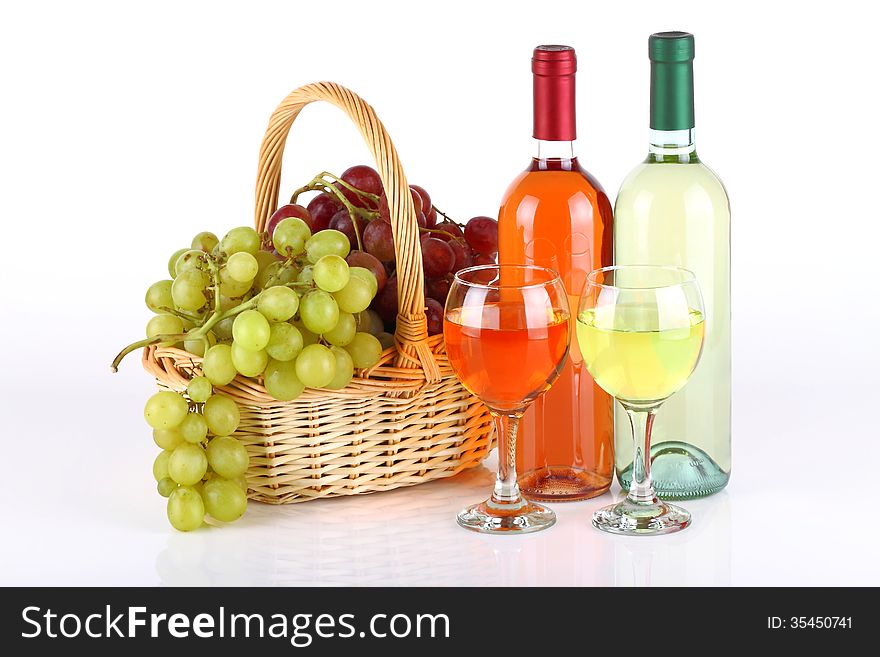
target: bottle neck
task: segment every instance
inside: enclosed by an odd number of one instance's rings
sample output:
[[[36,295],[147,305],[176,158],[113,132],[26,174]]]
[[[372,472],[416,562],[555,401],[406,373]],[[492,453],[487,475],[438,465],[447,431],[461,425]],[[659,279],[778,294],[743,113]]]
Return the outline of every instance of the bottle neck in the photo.
[[[651,61],[650,101],[650,126],[648,162],[690,163],[698,161],[694,141],[694,92],[693,61],[692,56],[682,61]]]
[[[679,130],[662,130],[650,129],[649,134],[649,149],[648,162],[667,162],[690,163],[698,161],[695,144],[694,128]]]
[[[576,142],[572,140],[568,141],[560,141],[533,139],[533,157],[534,163],[533,170],[573,170],[577,168]]]

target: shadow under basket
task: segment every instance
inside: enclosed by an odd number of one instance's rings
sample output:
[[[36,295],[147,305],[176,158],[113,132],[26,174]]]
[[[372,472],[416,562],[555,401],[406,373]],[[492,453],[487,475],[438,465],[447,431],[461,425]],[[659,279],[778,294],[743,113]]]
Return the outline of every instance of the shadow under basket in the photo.
[[[275,504],[293,503],[317,498],[377,492],[448,477],[480,464],[493,446],[494,432],[488,409],[459,383],[447,360],[442,334],[428,337],[424,306],[423,275],[418,227],[408,185],[393,144],[372,108],[354,93],[332,82],[305,85],[289,95],[273,113],[261,148],[256,195],[255,227],[261,234],[278,203],[282,154],[288,131],[303,107],[314,101],[330,102],[344,111],[359,128],[375,160],[388,198],[396,252],[399,307],[395,345],[384,352],[379,363],[368,370],[358,370],[352,382],[343,390],[306,389],[297,399],[281,403],[268,395],[260,380],[237,376],[229,385],[215,388],[215,392],[230,396],[239,406],[242,421],[234,435],[246,446],[251,460],[247,476],[250,499]],[[201,374],[201,358],[174,347],[150,346],[143,351],[143,366],[163,388],[183,392],[192,377]]]

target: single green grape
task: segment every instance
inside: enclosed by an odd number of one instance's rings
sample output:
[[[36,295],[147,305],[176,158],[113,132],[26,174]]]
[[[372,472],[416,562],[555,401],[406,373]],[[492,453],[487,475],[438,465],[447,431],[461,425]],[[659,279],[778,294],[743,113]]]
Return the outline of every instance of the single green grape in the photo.
[[[147,400],[144,411],[145,420],[154,429],[168,429],[178,427],[188,412],[188,405],[185,399],[177,393],[170,391],[162,391],[154,394]]]
[[[235,340],[232,345],[232,361],[237,371],[244,376],[251,377],[257,377],[262,374],[268,362],[268,355],[265,349],[254,351],[244,348]]]
[[[354,336],[357,330],[356,321],[354,315],[346,312],[340,312],[338,321],[335,327],[329,331],[324,332],[323,336],[326,341],[332,345],[342,347],[350,343]]]
[[[209,253],[218,245],[219,241],[218,237],[213,233],[209,231],[204,231],[197,234],[192,241],[191,248],[200,250],[204,252]]]
[[[265,290],[260,293],[257,302],[257,309],[269,322],[283,322],[293,317],[299,307],[299,298],[296,292],[289,287],[277,286]]]
[[[160,335],[169,335],[182,334],[184,331],[184,326],[182,320],[178,316],[167,313],[161,313],[153,316],[148,322],[146,328],[146,334],[147,338],[153,338]],[[173,340],[160,343],[161,346],[170,346],[175,343]]]
[[[214,477],[204,485],[202,495],[207,514],[222,522],[233,522],[243,515],[247,506],[246,494],[237,482],[220,477]]]
[[[375,365],[379,362],[383,349],[381,344],[376,337],[367,333],[357,332],[352,342],[345,346],[346,351],[350,354],[355,367],[361,369],[369,368]]]
[[[345,287],[333,294],[333,297],[341,310],[351,313],[357,313],[366,310],[374,297],[368,283],[357,277],[351,277]]]
[[[245,474],[249,464],[249,456],[245,447],[240,441],[230,436],[219,436],[210,440],[206,451],[208,463],[213,471],[219,476],[231,479]]]
[[[181,248],[174,252],[168,262],[168,269],[169,275],[173,278],[177,276],[176,269],[176,264],[179,257],[191,249],[185,248]]]
[[[157,446],[164,450],[172,450],[180,444],[184,440],[178,428],[166,429],[153,429],[153,439]]]
[[[395,339],[393,334],[384,331],[377,334],[376,333],[376,337],[379,341],[383,349],[388,349],[395,345]]]
[[[270,325],[270,340],[265,349],[268,356],[278,361],[289,361],[294,359],[302,349],[304,345],[302,333],[294,326],[286,322],[279,322]]]
[[[229,257],[226,264],[226,268],[230,276],[238,282],[251,284],[259,271],[259,264],[255,256],[247,252],[238,252]]]
[[[311,232],[308,226],[302,219],[294,217],[288,217],[281,220],[275,228],[272,236],[273,244],[277,252],[283,256],[288,257],[300,255],[305,248],[306,243],[311,236]]]
[[[369,308],[355,315],[358,331],[368,333],[375,335],[385,331],[384,323],[379,315],[375,310]]]
[[[347,284],[350,277],[350,269],[347,262],[342,258],[337,255],[332,254],[321,257],[313,266],[313,279],[316,285],[321,289],[327,292],[335,292],[342,289]]]
[[[296,282],[304,284],[309,284],[313,283],[314,279],[314,267],[311,265],[306,265],[299,271],[296,280]]]
[[[220,244],[220,250],[228,256],[241,252],[246,252],[254,256],[260,249],[260,235],[252,228],[243,226],[231,229],[223,238]]]
[[[174,480],[169,477],[165,477],[157,483],[157,490],[160,495],[165,498],[169,497],[174,490],[177,489],[178,485]]]
[[[187,442],[180,445],[172,452],[168,462],[168,475],[179,484],[186,486],[191,486],[203,478],[207,470],[207,460],[204,448],[200,445]]]
[[[268,343],[270,336],[270,326],[266,317],[256,310],[246,310],[236,316],[233,326],[233,338],[242,348],[254,351],[263,350]]]
[[[336,358],[326,346],[319,344],[312,344],[305,347],[295,360],[295,371],[298,378],[304,385],[314,388],[324,387],[334,379]]]
[[[223,344],[219,344],[211,347],[206,353],[202,363],[202,369],[205,377],[215,386],[223,386],[229,384],[235,377],[237,372],[232,359],[231,346]]]
[[[207,299],[204,293],[207,282],[206,277],[203,272],[195,270],[186,270],[177,276],[172,285],[171,291],[173,301],[176,307],[182,310],[193,311],[200,309],[206,304]]]
[[[167,514],[169,521],[174,528],[180,531],[190,531],[201,526],[204,520],[205,510],[203,499],[199,492],[192,487],[182,486],[174,490],[169,496],[167,508]]]
[[[196,444],[201,443],[206,438],[208,429],[207,422],[201,414],[194,412],[189,412],[177,429],[186,442]]]
[[[275,399],[279,401],[288,401],[296,398],[303,392],[304,386],[297,376],[294,360],[282,361],[272,359],[266,367],[264,377],[264,385],[268,393]]]
[[[214,394],[205,403],[203,410],[203,414],[207,422],[209,430],[216,436],[226,436],[231,434],[237,430],[240,422],[240,413],[238,407],[234,401],[227,396],[220,394]]]
[[[339,307],[333,296],[322,290],[312,290],[303,297],[300,306],[299,315],[305,326],[312,332],[316,334],[322,334],[336,326],[339,318]]]
[[[299,330],[303,341],[303,346],[318,343],[320,340],[320,336],[314,333],[307,328],[301,319],[290,320],[292,325]]]
[[[205,339],[207,340],[209,348],[215,345],[217,341],[213,331],[208,331],[203,338],[201,337],[192,337],[184,340],[184,349],[189,353],[202,357],[205,355]]]
[[[213,389],[210,380],[204,376],[195,376],[189,383],[187,387],[187,394],[192,401],[198,403],[204,403],[212,395]]]
[[[221,295],[231,298],[237,298],[242,296],[250,290],[252,285],[252,281],[241,282],[232,277],[228,266],[220,269],[219,274]],[[242,251],[241,255],[248,256],[250,255]],[[240,254],[234,254],[234,257]]]
[[[343,348],[336,346],[331,346],[330,350],[335,359],[335,373],[333,379],[325,387],[329,389],[341,389],[348,385],[352,379],[354,374],[354,367],[352,359],[348,352]]]
[[[232,329],[234,322],[234,316],[232,317],[227,317],[218,321],[213,327],[212,330],[218,341],[229,341],[233,340]],[[221,303],[223,298],[221,296]]]
[[[351,267],[351,276],[359,278],[369,285],[371,292],[371,297],[375,297],[378,290],[378,283],[373,272],[366,268],[362,267]]]
[[[203,273],[206,267],[206,259],[203,251],[196,249],[191,249],[184,252],[178,259],[175,264],[175,277],[179,277],[184,271],[194,270]]]
[[[279,260],[277,256],[269,251],[260,249],[255,255],[257,261],[259,266],[259,271],[262,271],[271,264],[279,262]]]
[[[173,452],[168,450],[164,450],[158,454],[153,464],[153,475],[156,481],[158,482],[169,476],[169,461]]]
[[[150,310],[156,313],[161,313],[173,308],[173,301],[171,293],[172,280],[161,280],[152,284],[148,289],[145,295],[145,303]]]
[[[339,231],[330,229],[320,231],[309,238],[305,245],[306,253],[308,261],[313,264],[317,263],[320,259],[326,255],[336,255],[344,259],[349,254],[351,246],[348,237],[343,233]]]

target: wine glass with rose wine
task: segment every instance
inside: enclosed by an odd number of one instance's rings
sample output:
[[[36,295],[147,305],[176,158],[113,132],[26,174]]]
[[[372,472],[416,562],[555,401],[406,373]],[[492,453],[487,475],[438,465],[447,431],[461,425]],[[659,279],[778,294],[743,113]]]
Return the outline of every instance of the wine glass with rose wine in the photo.
[[[570,332],[570,312],[565,289],[555,271],[535,266],[501,265],[484,265],[461,270],[455,275],[445,307],[444,334],[449,361],[464,386],[486,404],[494,419],[498,443],[498,471],[494,490],[487,500],[466,508],[458,514],[458,524],[465,528],[486,533],[522,533],[538,531],[552,525],[556,518],[552,510],[523,498],[517,482],[516,445],[518,424],[528,405],[549,389],[559,375],[569,348]]]

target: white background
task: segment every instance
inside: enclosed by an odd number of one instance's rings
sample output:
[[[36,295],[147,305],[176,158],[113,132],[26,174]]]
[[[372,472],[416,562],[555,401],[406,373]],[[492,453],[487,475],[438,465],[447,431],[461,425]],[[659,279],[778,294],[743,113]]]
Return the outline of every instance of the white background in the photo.
[[[880,290],[878,286],[878,108],[876,23],[855,3],[802,3],[608,2],[401,3],[351,3],[21,3],[4,5],[0,23],[0,376],[3,518],[0,533],[0,583],[7,584],[879,584],[877,507]],[[559,525],[542,534],[517,538],[475,536],[454,526],[455,511],[487,493],[492,474],[483,468],[457,479],[380,495],[273,508],[254,504],[235,526],[178,535],[169,527],[149,469],[156,450],[140,412],[153,384],[133,356],[111,377],[108,364],[119,347],[140,337],[149,314],[142,302],[144,288],[164,276],[167,257],[200,230],[223,231],[252,221],[257,151],[269,114],[290,89],[323,78],[349,85],[374,105],[393,136],[411,182],[424,184],[441,208],[459,218],[495,213],[501,193],[530,157],[530,52],[539,43],[565,42],[578,48],[579,151],[612,198],[625,173],[646,154],[649,33],[674,29],[694,31],[698,152],[722,177],[733,201],[734,471],[726,492],[691,504],[695,526],[676,536],[628,540],[602,535],[588,526],[590,512],[611,497],[557,507]],[[312,106],[302,113],[288,142],[283,179],[286,191],[323,169],[339,171],[368,157],[353,127],[334,109]]]

